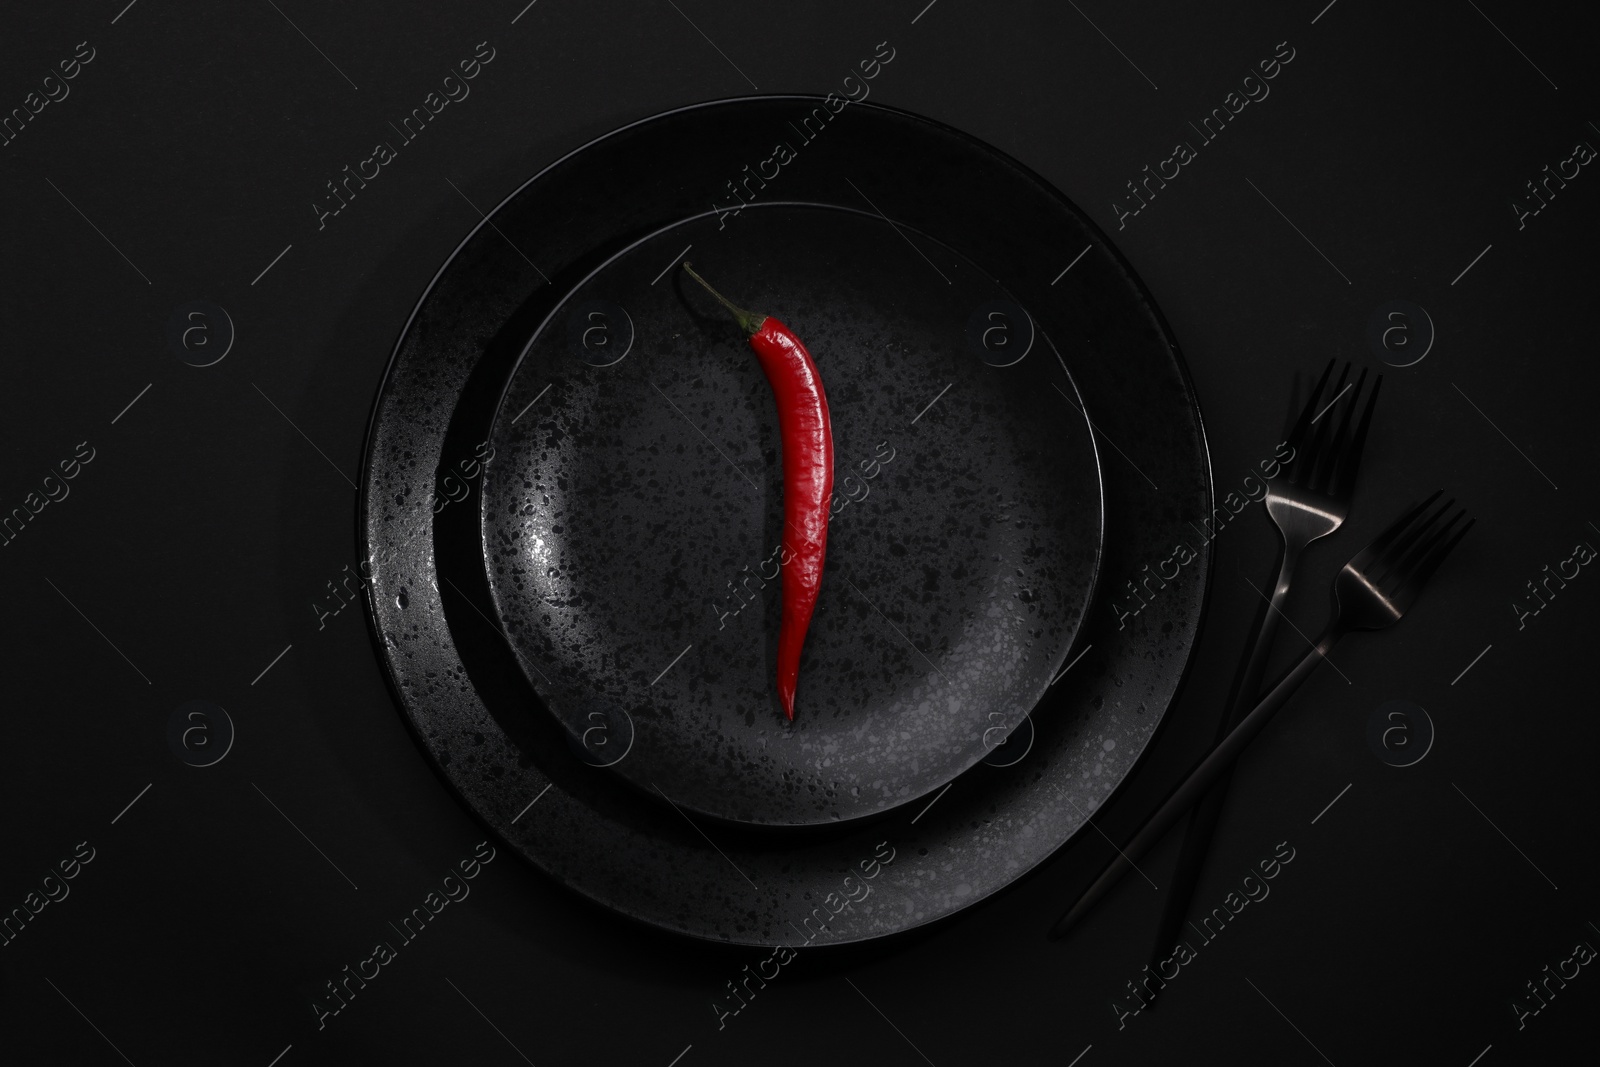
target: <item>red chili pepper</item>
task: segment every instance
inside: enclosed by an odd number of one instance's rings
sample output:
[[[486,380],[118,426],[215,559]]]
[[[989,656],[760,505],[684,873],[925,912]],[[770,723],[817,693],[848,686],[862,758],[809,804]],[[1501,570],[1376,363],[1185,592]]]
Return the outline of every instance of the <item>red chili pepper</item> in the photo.
[[[782,609],[776,676],[779,697],[788,719],[792,721],[801,652],[820,590],[824,563],[833,481],[833,446],[828,406],[817,367],[802,342],[777,319],[739,309],[716,291],[685,262],[683,269],[727,308],[747,335],[773,391],[778,409],[783,469],[784,532],[780,557]]]

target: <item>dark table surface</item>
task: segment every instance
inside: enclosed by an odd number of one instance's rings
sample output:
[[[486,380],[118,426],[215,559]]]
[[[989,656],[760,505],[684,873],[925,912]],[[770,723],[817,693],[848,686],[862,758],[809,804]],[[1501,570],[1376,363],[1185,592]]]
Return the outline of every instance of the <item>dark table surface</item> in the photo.
[[[1598,578],[1580,561],[1600,539],[1594,480],[1593,246],[1600,213],[1592,15],[1494,2],[1150,4],[810,3],[368,3],[104,1],[11,9],[3,18],[0,175],[6,206],[1,511],[36,510],[0,547],[7,677],[0,909],[36,908],[0,946],[0,1053],[7,1063],[146,1064],[891,1062],[895,1063],[1540,1063],[1588,1045],[1600,984],[1585,968],[1597,944],[1593,671]],[[1186,352],[1207,421],[1219,498],[1272,452],[1292,378],[1340,356],[1387,374],[1351,523],[1311,552],[1287,614],[1307,634],[1321,625],[1330,574],[1404,503],[1438,486],[1460,496],[1480,521],[1412,614],[1392,631],[1346,641],[1242,761],[1196,906],[1220,905],[1259,861],[1291,848],[1294,860],[1139,1014],[1128,986],[1144,965],[1163,894],[1130,877],[1069,941],[1047,943],[1045,929],[1111,852],[1100,834],[1081,834],[1042,869],[951,922],[893,944],[801,959],[720,1029],[711,1004],[759,956],[684,943],[622,923],[512,860],[484,866],[464,899],[320,1030],[310,999],[366,953],[375,928],[418,904],[486,835],[431,770],[392,704],[359,609],[318,617],[354,556],[354,485],[372,397],[406,313],[480,212],[560,155],[619,125],[681,104],[754,92],[826,92],[884,40],[897,51],[871,95],[987,139],[1047,177],[1109,231],[1152,291]],[[1125,836],[1205,746],[1272,560],[1273,531],[1256,508],[1217,537],[1212,602],[1187,686],[1148,756],[1098,822],[1109,837]],[[493,62],[337,216],[321,217],[326,187],[463,60],[491,48]],[[193,699],[225,707],[237,735],[220,763],[186,767],[167,737]],[[1195,153],[1135,214],[1128,184],[1161,167],[1181,140]],[[1391,700],[1420,706],[1389,739],[1387,763],[1368,726]],[[1210,141],[1196,127],[1231,94],[1236,116]],[[1177,851],[1171,838],[1143,865],[1160,884]],[[173,317],[202,326],[186,349],[168,339]],[[1402,742],[1426,748],[1421,761],[1394,767]],[[1243,79],[1277,55],[1270,83]]]

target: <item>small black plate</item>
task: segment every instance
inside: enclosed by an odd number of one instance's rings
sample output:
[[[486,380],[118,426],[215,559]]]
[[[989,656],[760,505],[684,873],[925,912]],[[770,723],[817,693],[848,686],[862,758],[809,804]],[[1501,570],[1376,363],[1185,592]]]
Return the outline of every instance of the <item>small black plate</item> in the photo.
[[[924,235],[896,229],[873,212],[811,204],[750,207],[733,227],[708,214],[667,228],[629,247],[572,290],[529,342],[498,409],[482,496],[483,550],[498,616],[529,682],[591,761],[699,816],[762,826],[817,826],[881,813],[922,798],[980,761],[1030,713],[1067,658],[1091,595],[1101,547],[1101,487],[1092,436],[1065,364],[1016,301],[977,265]],[[837,479],[822,589],[804,651],[794,723],[786,722],[772,683],[780,621],[781,466],[776,407],[764,375],[738,327],[676,265],[686,253],[741,302],[776,315],[808,343],[829,395]]]

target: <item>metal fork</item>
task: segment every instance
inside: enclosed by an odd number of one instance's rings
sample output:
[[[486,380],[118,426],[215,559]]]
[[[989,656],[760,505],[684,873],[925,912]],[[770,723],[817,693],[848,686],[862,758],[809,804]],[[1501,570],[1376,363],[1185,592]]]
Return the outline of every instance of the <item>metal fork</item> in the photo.
[[[1346,362],[1334,387],[1328,385],[1336,364],[1331,359],[1286,437],[1292,455],[1277,479],[1270,480],[1264,507],[1280,534],[1277,577],[1270,596],[1263,595],[1219,725],[1215,744],[1222,741],[1261,695],[1263,677],[1295,571],[1307,545],[1338,530],[1347,516],[1370,424],[1383,378],[1377,375],[1358,422],[1352,425],[1368,375],[1364,368],[1352,387],[1348,382],[1352,367]],[[1194,808],[1169,888],[1165,910],[1158,929],[1152,966],[1166,958],[1184,925],[1226,797],[1232,769],[1226,769],[1203,799]]]
[[[1445,521],[1454,499],[1430,511],[1442,492],[1438,491],[1403,514],[1343,567],[1332,584],[1333,618],[1310,650],[1272,687],[1271,691],[1195,767],[1142,826],[1083,895],[1052,927],[1050,938],[1059,939],[1074,927],[1106,892],[1156,843],[1230,766],[1344,635],[1356,630],[1375,630],[1387,627],[1408,611],[1432,574],[1473,525],[1462,509]]]

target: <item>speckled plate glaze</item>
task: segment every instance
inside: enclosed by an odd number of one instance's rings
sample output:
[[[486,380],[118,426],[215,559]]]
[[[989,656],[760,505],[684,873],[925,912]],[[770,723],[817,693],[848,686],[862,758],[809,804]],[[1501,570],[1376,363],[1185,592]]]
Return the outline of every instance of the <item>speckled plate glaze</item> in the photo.
[[[371,562],[368,602],[377,648],[403,715],[445,781],[509,849],[584,897],[643,923],[696,938],[738,945],[835,945],[894,935],[948,917],[1012,884],[1080,832],[1137,763],[1183,679],[1200,625],[1212,563],[1204,546],[1175,571],[1159,567],[1210,513],[1212,483],[1199,413],[1177,348],[1147,293],[1108,239],[1052,186],[1013,160],[959,132],[902,112],[859,103],[831,116],[821,99],[789,96],[701,104],[626,126],[553,163],[509,196],[460,244],[421,298],[398,343],[375,403],[363,471],[358,541]],[[1072,660],[1020,733],[997,754],[928,800],[876,819],[803,834],[701,824],[577,758],[553,716],[528,713],[533,694],[494,621],[486,587],[477,509],[462,499],[480,470],[491,413],[525,342],[565,294],[616,253],[657,230],[731,200],[728,183],[772,158],[780,140],[792,153],[768,192],[791,200],[844,203],[852,181],[890,217],[987,267],[1059,347],[1073,371],[1105,458],[1105,536],[1101,580]],[[919,256],[891,236],[883,255]],[[729,212],[729,228],[751,220]]]
[[[816,205],[754,205],[731,227],[709,214],[662,229],[611,259],[560,302],[525,349],[496,413],[482,493],[483,550],[497,615],[529,683],[589,759],[694,815],[757,826],[816,826],[884,813],[928,795],[981,760],[1031,712],[1066,661],[1091,596],[1101,544],[1101,486],[1092,435],[1065,365],[1009,293],[972,262],[925,235],[895,231],[879,214]],[[783,488],[776,411],[768,385],[741,332],[698,286],[670,266],[687,246],[699,266],[753,307],[770,310],[807,341],[828,389],[837,477],[823,585],[802,661],[796,721],[786,722],[774,691]],[[902,237],[928,258],[906,257]]]

